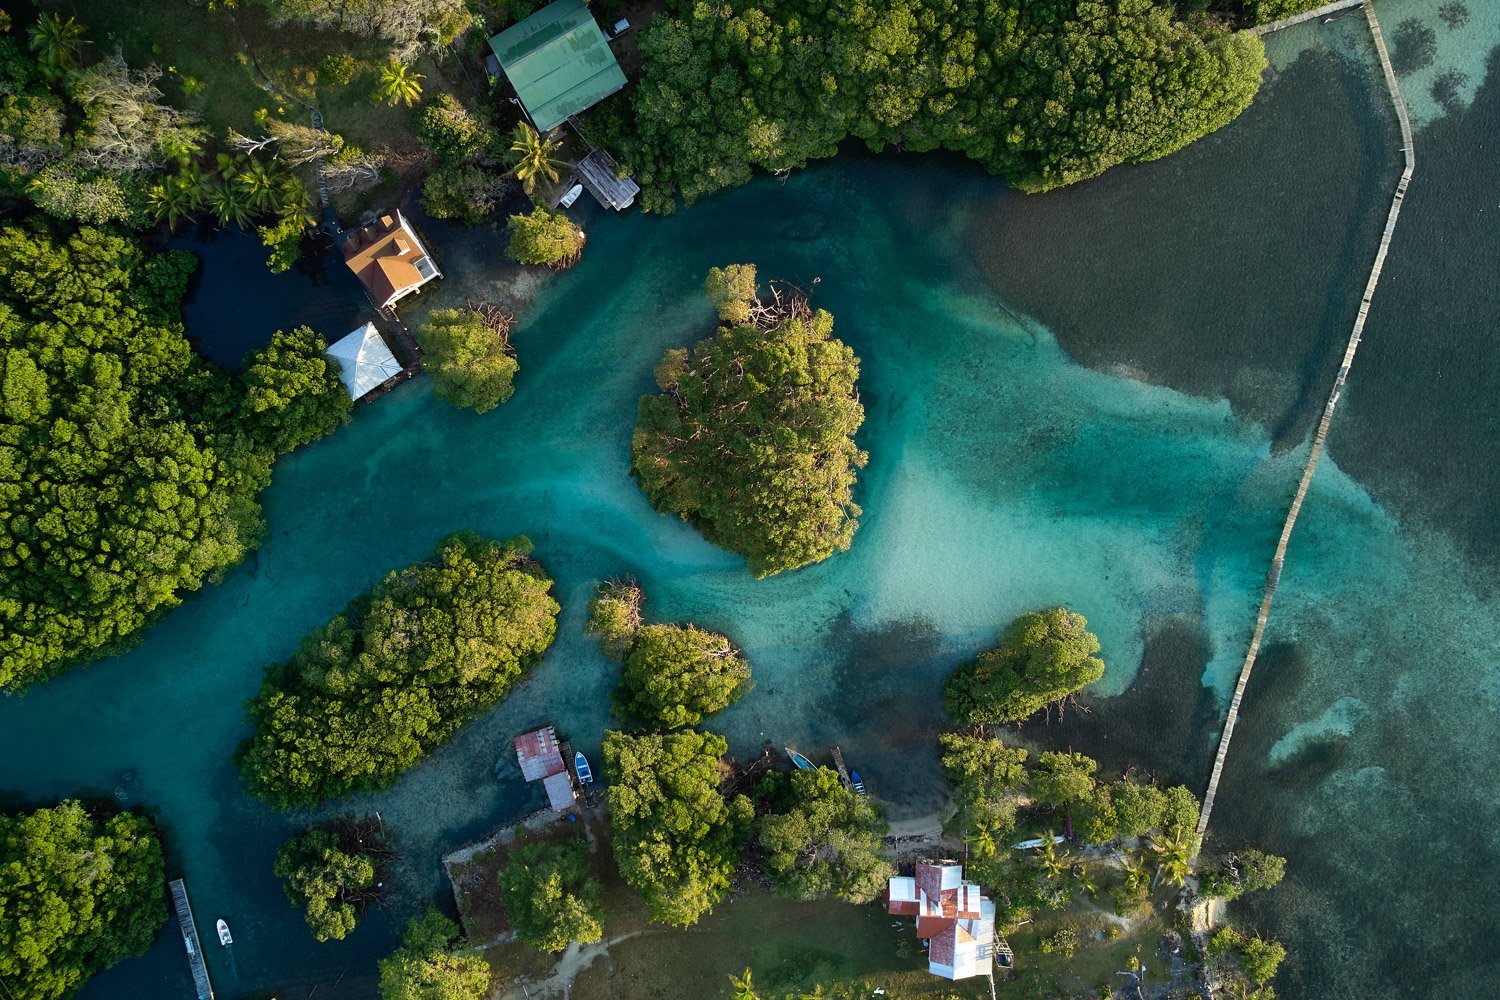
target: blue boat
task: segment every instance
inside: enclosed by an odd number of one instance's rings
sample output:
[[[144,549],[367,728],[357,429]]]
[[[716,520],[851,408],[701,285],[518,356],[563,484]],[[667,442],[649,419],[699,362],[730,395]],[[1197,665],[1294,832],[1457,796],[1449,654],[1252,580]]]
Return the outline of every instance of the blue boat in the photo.
[[[590,766],[584,755],[580,752],[575,751],[574,758],[574,768],[580,785],[587,785],[593,782],[593,778]]]
[[[786,751],[793,764],[796,769],[813,769],[814,765],[805,757],[790,747],[786,747]]]
[[[867,793],[861,775],[856,771],[851,770],[850,775],[851,788],[854,793],[860,795],[866,795]]]

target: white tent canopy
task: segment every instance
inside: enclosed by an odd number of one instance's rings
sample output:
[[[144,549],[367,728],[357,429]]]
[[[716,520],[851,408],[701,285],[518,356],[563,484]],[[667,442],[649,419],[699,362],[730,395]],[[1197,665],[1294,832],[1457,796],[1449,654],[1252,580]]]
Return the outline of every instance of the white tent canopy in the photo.
[[[402,368],[372,322],[367,324],[331,345],[325,353],[339,361],[342,368],[341,378],[352,398],[356,400],[401,372]]]

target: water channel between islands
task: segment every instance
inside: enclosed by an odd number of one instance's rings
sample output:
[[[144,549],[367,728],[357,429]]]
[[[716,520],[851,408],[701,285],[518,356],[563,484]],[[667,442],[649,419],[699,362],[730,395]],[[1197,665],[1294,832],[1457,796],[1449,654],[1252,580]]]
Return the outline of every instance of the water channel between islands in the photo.
[[[423,378],[358,411],[351,427],[280,462],[265,501],[266,543],[247,564],[161,620],[135,650],[0,703],[0,788],[34,799],[90,791],[157,809],[201,921],[228,916],[236,944],[208,955],[219,995],[369,996],[374,968],[407,912],[446,895],[438,857],[539,804],[509,756],[509,736],[547,720],[595,755],[615,670],[580,633],[592,583],[628,572],[646,587],[648,616],[726,631],[750,656],[757,688],[715,724],[743,754],[767,739],[819,750],[836,741],[899,820],[930,813],[941,800],[934,755],[939,680],[1022,609],[1064,602],[1088,616],[1110,668],[1085,713],[1028,734],[1201,786],[1291,488],[1362,287],[1399,161],[1362,17],[1272,38],[1273,75],[1253,108],[1226,130],[1173,157],[1042,198],[1022,198],[954,159],[848,156],[786,180],[765,179],[669,217],[589,216],[589,250],[577,268],[533,290],[500,262],[497,228],[429,228],[448,277],[408,312],[512,293],[531,300],[514,337],[522,366],[514,399],[482,418],[441,405]],[[1484,136],[1500,134],[1500,96],[1484,72],[1500,28],[1478,5],[1461,45],[1427,3],[1381,3],[1387,36],[1415,17],[1439,32],[1438,62],[1464,67],[1470,80],[1452,113],[1415,98],[1422,156],[1353,378],[1304,509],[1220,795],[1212,837],[1258,840],[1292,858],[1287,886],[1247,915],[1288,940],[1293,954],[1277,988],[1286,997],[1482,996],[1493,972],[1496,799],[1497,591],[1495,324],[1500,207],[1482,170]],[[398,904],[340,943],[316,945],[270,873],[274,848],[308,816],[276,814],[245,796],[230,761],[262,669],[388,571],[428,554],[439,537],[456,528],[531,535],[565,606],[557,643],[529,681],[388,793],[348,805],[379,810],[402,850]],[[821,278],[815,298],[861,358],[869,463],[856,496],[866,513],[852,549],[816,567],[759,582],[681,523],[653,514],[626,473],[634,409],[662,350],[703,336],[713,319],[699,288],[707,267],[741,259],[795,282]],[[359,317],[336,273],[238,286],[248,240],[226,234],[209,244],[188,331],[218,358],[253,347],[253,324],[347,324]],[[182,944],[168,932],[147,955],[95,977],[83,999],[190,996]]]

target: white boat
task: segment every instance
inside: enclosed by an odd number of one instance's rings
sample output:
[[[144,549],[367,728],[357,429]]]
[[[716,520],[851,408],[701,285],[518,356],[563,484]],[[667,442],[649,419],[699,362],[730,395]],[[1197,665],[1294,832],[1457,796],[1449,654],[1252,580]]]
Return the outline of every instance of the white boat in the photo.
[[[562,198],[559,203],[560,207],[565,208],[570,208],[576,201],[583,191],[583,186],[580,184],[574,184]]]
[[[222,946],[229,946],[233,941],[227,922],[222,918],[217,920],[216,927],[220,942]]]

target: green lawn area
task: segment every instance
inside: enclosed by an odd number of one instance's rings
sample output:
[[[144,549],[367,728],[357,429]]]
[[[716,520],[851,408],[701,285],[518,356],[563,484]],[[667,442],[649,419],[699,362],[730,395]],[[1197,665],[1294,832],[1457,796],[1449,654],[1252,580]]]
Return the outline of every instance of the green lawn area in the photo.
[[[198,111],[219,139],[230,128],[253,134],[258,110],[306,124],[312,105],[323,110],[326,127],[366,150],[382,150],[399,159],[422,153],[412,128],[420,107],[385,107],[372,98],[376,69],[386,61],[386,46],[378,40],[291,23],[273,23],[263,8],[245,3],[232,10],[203,8],[180,0],[87,0],[77,5],[78,17],[86,26],[98,52],[120,46],[133,68],[155,63],[167,71],[159,84],[172,103]],[[455,56],[445,51],[440,62],[425,56],[414,67],[423,75],[424,101],[446,90],[471,100],[477,95]],[[343,86],[328,79],[319,66],[326,54],[351,54],[361,67],[351,82]],[[262,74],[275,83],[279,96],[269,93],[261,84]]]

